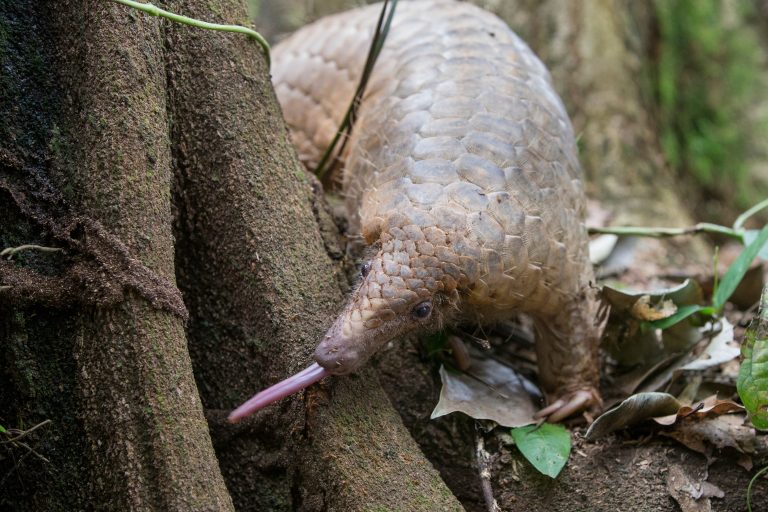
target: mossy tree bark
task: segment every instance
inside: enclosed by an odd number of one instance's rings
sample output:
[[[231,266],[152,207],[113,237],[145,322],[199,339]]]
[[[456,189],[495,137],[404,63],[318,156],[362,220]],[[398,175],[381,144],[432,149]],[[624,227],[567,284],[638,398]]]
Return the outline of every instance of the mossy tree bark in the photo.
[[[13,361],[16,371],[27,372],[38,364],[46,372],[67,372],[65,392],[73,396],[50,398],[54,403],[61,399],[74,406],[67,415],[84,437],[74,442],[83,450],[76,473],[56,476],[78,490],[69,492],[98,509],[231,509],[231,500],[219,472],[191,370],[183,323],[183,306],[171,311],[152,305],[154,296],[175,294],[170,193],[170,154],[165,105],[165,81],[160,30],[156,22],[138,17],[127,23],[124,9],[112,3],[89,1],[44,3],[30,2],[10,8],[16,11],[3,19],[13,31],[36,31],[41,23],[49,37],[40,37],[49,48],[26,48],[14,41],[7,41],[8,55],[19,51],[38,61],[39,72],[54,72],[56,81],[48,91],[17,89],[20,94],[41,94],[37,111],[20,113],[26,126],[12,127],[22,133],[29,129],[43,129],[41,145],[30,149],[48,153],[42,159],[10,144],[20,161],[6,169],[6,192],[26,186],[27,190],[14,199],[21,214],[27,213],[19,197],[33,203],[42,195],[25,171],[45,181],[47,194],[63,193],[56,201],[78,212],[68,227],[71,247],[95,238],[110,245],[110,258],[120,258],[121,275],[89,274],[99,288],[124,287],[121,299],[103,305],[84,303],[68,310],[64,361],[47,358]],[[46,324],[61,313],[35,307],[25,309],[3,302],[14,321],[5,332],[20,345],[38,330],[37,319]],[[38,413],[37,392],[56,395],[44,387],[57,384],[32,377],[26,381],[32,390],[26,407],[19,403],[12,425],[28,424]],[[42,432],[40,454],[55,468],[66,461],[47,445],[55,432]],[[36,349],[59,347],[55,331],[35,341]],[[156,290],[142,288],[129,269],[152,277]],[[34,508],[21,491],[13,497],[15,508]],[[43,508],[74,507],[59,494]],[[47,217],[51,226],[64,222],[64,217]],[[36,114],[46,119],[46,126],[34,126]],[[14,26],[13,13],[30,25]],[[44,415],[58,426],[61,417],[50,413]],[[62,239],[66,229],[54,229]],[[32,485],[46,487],[43,478]],[[7,471],[24,471],[9,465]],[[28,169],[39,162],[44,168]],[[3,230],[14,230],[4,222]]]

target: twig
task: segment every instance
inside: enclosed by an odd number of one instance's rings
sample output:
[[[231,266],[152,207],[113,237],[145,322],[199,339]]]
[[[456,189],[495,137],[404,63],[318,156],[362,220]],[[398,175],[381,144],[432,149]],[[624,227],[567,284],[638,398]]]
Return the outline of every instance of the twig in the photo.
[[[48,247],[31,244],[27,244],[16,247],[11,247],[3,249],[0,253],[0,257],[7,256],[9,261],[13,255],[21,251],[26,250],[36,250],[42,252],[58,252],[63,250],[62,248]]]
[[[484,449],[484,437],[476,422],[476,456],[482,492],[488,512],[502,512],[494,496],[491,483],[490,454]]]
[[[340,154],[341,155],[348,140],[356,118],[357,111],[378,57],[385,42],[390,28],[398,0],[392,0],[392,5],[387,14],[388,0],[384,0],[375,31],[357,89],[334,138],[324,152],[315,170],[315,174],[321,179],[332,166]],[[330,159],[340,140],[341,144],[334,158]]]
[[[131,7],[151,15],[165,18],[177,22],[200,28],[216,31],[239,33],[244,34],[254,39],[262,48],[264,52],[268,67],[271,65],[270,48],[268,43],[262,35],[252,29],[237,25],[221,24],[211,23],[180,15],[164,10],[152,4],[138,2],[131,0],[112,0],[118,3]]]
[[[49,464],[51,464],[50,460],[45,457],[39,453],[25,442],[17,442],[16,444],[21,446],[25,448],[28,452],[34,455],[43,461]]]
[[[703,232],[723,235],[743,241],[743,230],[735,229],[715,224],[707,223],[699,223],[693,226],[681,228],[647,227],[608,227],[604,228],[592,227],[588,228],[589,234],[613,234],[621,236],[639,236],[660,238],[701,233]]]
[[[26,430],[21,431],[19,435],[10,439],[0,442],[0,444],[11,443],[16,442],[29,434],[34,431],[52,422],[50,419],[47,419]]]
[[[741,230],[744,224],[749,218],[763,209],[768,208],[768,199],[765,199],[747,210],[740,215],[733,224],[733,228],[736,230]]]

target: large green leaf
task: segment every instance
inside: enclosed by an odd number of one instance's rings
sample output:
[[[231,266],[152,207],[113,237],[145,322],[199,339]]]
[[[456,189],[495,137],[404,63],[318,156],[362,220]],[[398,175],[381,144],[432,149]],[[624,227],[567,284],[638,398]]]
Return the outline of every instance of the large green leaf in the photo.
[[[523,455],[538,471],[553,478],[558,475],[568,460],[571,449],[571,437],[567,429],[561,425],[545,423],[539,426],[531,425],[512,429],[511,434],[516,444]]]
[[[763,290],[760,313],[748,329],[742,347],[742,361],[737,382],[738,393],[744,405],[750,414],[753,425],[759,429],[768,429],[768,285]]]

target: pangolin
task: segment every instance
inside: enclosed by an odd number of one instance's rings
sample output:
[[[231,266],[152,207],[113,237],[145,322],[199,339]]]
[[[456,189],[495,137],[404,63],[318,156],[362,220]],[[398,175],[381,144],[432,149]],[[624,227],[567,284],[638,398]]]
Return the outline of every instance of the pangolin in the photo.
[[[329,374],[340,375],[353,372],[387,341],[416,331],[433,330],[459,321],[489,324],[523,311],[534,319],[540,382],[551,403],[538,414],[554,422],[601,402],[597,388],[598,309],[584,223],[585,201],[573,131],[563,105],[552,86],[546,68],[523,41],[496,16],[470,4],[450,1],[425,0],[400,3],[359,110],[357,121],[347,146],[342,182],[351,232],[361,234],[375,255],[362,265],[360,282],[315,351],[316,364],[255,396],[229,416],[232,422]],[[302,29],[274,48],[273,82],[301,160],[312,169],[334,135],[357,85],[381,6],[373,5],[326,18]]]

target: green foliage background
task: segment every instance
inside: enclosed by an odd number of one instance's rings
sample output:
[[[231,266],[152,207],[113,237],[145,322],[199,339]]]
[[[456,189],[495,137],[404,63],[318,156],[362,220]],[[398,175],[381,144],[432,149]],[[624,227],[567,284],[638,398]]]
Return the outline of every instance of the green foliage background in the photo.
[[[768,157],[765,141],[768,136],[768,88],[765,39],[761,39],[759,21],[754,3],[745,1],[699,0],[657,0],[656,7],[659,27],[659,38],[656,73],[656,86],[662,147],[669,162],[684,176],[689,176],[701,191],[702,199],[711,199],[696,214],[702,220],[728,221],[719,217],[745,209],[768,195],[768,178],[765,162]],[[756,161],[762,161],[762,167],[756,166]]]

